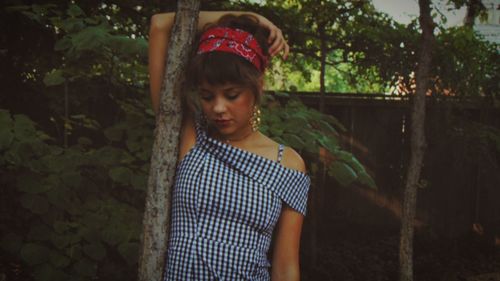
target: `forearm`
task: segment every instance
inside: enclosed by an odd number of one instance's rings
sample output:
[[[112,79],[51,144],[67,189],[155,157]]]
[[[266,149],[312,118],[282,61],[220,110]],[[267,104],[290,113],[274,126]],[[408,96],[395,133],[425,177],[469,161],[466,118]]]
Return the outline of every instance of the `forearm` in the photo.
[[[282,210],[276,229],[276,236],[273,250],[272,267],[271,278],[272,276],[272,281],[280,281],[284,280],[289,281],[296,281],[300,280],[300,270],[299,259],[300,239],[303,220],[303,216],[291,208],[285,205]]]
[[[268,21],[263,17],[258,14],[253,12],[241,11],[200,11],[198,23],[197,28],[198,32],[202,30],[206,24],[210,23],[214,23],[218,21],[222,17],[228,14],[232,14],[237,16],[242,15],[251,15],[257,17],[261,21]],[[165,13],[157,14],[153,15],[151,22],[155,22],[155,26],[160,29],[170,32],[174,22],[175,12],[171,12],[169,13]]]
[[[150,86],[150,90],[152,105],[154,112],[157,113],[159,108],[161,86],[165,71],[165,65],[168,43],[173,20],[173,14],[156,14],[151,19],[150,29],[149,34],[148,65]]]
[[[300,272],[298,264],[294,264],[286,266],[273,265],[271,275],[271,280],[274,281],[299,281],[300,279]]]

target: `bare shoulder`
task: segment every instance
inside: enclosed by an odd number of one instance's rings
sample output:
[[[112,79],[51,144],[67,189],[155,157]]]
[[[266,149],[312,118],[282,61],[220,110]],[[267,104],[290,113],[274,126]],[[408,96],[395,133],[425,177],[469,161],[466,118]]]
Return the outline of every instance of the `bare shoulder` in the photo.
[[[304,173],[306,172],[306,167],[304,161],[300,155],[293,148],[285,146],[282,157],[281,164],[285,167],[290,169],[297,170]],[[261,133],[260,134],[260,141],[256,142],[259,144],[257,146],[261,152],[256,154],[258,154],[273,161],[277,161],[278,143],[272,139]]]
[[[300,171],[305,173],[306,172],[306,168],[305,163],[300,154],[296,152],[293,148],[289,147],[285,147],[283,152],[282,165],[288,168]]]

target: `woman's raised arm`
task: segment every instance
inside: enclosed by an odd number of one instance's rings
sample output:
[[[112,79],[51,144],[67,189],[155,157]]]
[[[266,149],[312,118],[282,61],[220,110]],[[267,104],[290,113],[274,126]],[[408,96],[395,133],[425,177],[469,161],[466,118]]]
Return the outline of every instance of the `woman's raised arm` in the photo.
[[[160,13],[152,16],[150,25],[149,38],[149,60],[148,64],[150,85],[150,91],[153,109],[156,114],[159,110],[160,94],[161,87],[165,71],[165,62],[167,55],[168,41],[170,37],[170,33],[174,22],[175,13]],[[246,14],[252,15],[258,18],[261,25],[270,30],[269,43],[271,44],[269,50],[270,55],[275,55],[283,51],[282,57],[286,59],[289,49],[280,29],[275,26],[274,24],[264,17],[255,13],[250,12],[228,11],[201,11],[199,15],[198,27],[197,28],[199,32],[206,24],[216,22],[223,16],[227,14],[241,15]]]

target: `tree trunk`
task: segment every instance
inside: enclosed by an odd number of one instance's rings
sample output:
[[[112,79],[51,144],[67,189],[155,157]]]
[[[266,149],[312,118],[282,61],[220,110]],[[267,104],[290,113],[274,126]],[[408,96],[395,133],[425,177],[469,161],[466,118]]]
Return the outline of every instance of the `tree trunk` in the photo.
[[[192,46],[192,42],[195,36],[199,11],[199,0],[179,0],[169,43],[165,74],[161,91],[161,99],[159,111],[156,120],[156,126],[151,161],[143,220],[143,235],[141,239],[141,250],[139,260],[138,281],[158,281],[162,280],[170,223],[171,203],[171,188],[173,184],[178,153],[179,134],[182,116],[180,97],[184,82],[184,74]]]
[[[421,169],[423,161],[425,148],[426,147],[424,126],[425,118],[425,105],[426,93],[429,88],[429,78],[432,58],[434,39],[433,31],[434,29],[434,24],[431,17],[430,0],[419,0],[420,13],[419,22],[422,29],[421,45],[418,64],[416,72],[416,93],[413,99],[411,118],[410,160],[407,172],[403,201],[401,233],[400,242],[400,281],[412,281],[414,276],[413,267],[413,250],[414,222],[416,211],[417,192]]]
[[[325,25],[321,22],[318,28],[320,37],[320,49],[321,47],[320,54],[320,102],[319,111],[323,113],[324,113],[325,105],[325,86],[326,64],[327,48],[326,43],[327,39],[325,33]]]
[[[466,15],[464,21],[464,25],[472,28],[474,25],[475,19],[479,14],[484,7],[481,1],[482,0],[468,0],[467,5],[467,10]]]

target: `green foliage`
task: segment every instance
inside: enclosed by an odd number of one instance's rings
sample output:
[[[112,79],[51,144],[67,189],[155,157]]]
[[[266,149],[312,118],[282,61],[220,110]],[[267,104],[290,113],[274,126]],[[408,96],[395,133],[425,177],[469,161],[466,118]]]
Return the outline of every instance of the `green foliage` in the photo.
[[[500,69],[500,55],[496,44],[486,42],[479,37],[471,28],[465,27],[457,27],[444,30],[437,36],[436,52],[434,57],[435,61],[434,73],[438,79],[435,83],[439,90],[448,89],[454,94],[462,96],[466,95],[471,96],[480,96],[489,95],[496,98],[498,94],[498,85]]]
[[[282,89],[298,88],[303,91],[304,87],[310,90],[319,91],[319,74],[321,59],[322,43],[326,54],[325,90],[331,92],[385,92],[389,87],[395,76],[400,75],[406,78],[414,68],[416,61],[415,51],[418,39],[417,29],[413,26],[404,26],[393,21],[388,16],[377,11],[369,1],[331,1],[311,0],[299,1],[281,0],[279,1],[267,1],[265,5],[250,5],[252,10],[256,10],[263,14],[282,28],[287,36],[292,52],[289,60],[276,66],[278,70],[285,73],[280,76],[287,77],[275,82],[278,86],[285,84]],[[301,73],[291,77],[289,73]],[[307,83],[312,79],[313,83]]]
[[[142,200],[132,201],[126,197],[116,198],[115,189],[133,194],[138,188],[143,195],[147,175],[142,163],[134,154],[147,154],[151,146],[138,150],[133,153],[124,149],[105,147],[99,149],[87,148],[78,144],[67,148],[61,148],[55,145],[47,144],[45,134],[38,130],[33,122],[24,115],[12,115],[6,110],[0,110],[0,125],[4,141],[0,152],[0,161],[3,170],[10,171],[2,174],[2,183],[10,182],[9,199],[3,197],[1,204],[15,208],[22,206],[20,217],[14,218],[7,214],[0,215],[4,222],[14,219],[24,221],[21,227],[2,231],[1,248],[19,257],[34,268],[36,280],[67,280],[68,276],[80,276],[95,277],[100,263],[117,263],[116,267],[124,267],[132,265],[137,262],[138,241],[141,228],[141,208],[131,207],[130,203],[143,203]],[[121,256],[121,260],[105,260],[108,255]],[[142,132],[145,138],[152,138],[146,133],[147,127]],[[126,135],[133,128],[129,128],[123,132]]]
[[[341,133],[346,132],[345,128],[335,117],[323,114],[316,110],[307,107],[297,99],[291,99],[286,105],[282,106],[271,96],[266,99],[266,106],[263,111],[261,131],[281,143],[283,143],[294,148],[301,154],[317,160],[311,163],[311,166],[317,165],[321,162],[325,163],[328,167],[328,174],[343,186],[349,186],[355,183],[372,188],[376,188],[376,184],[356,158],[349,152],[342,149],[339,139]],[[326,155],[321,155],[322,148],[326,151]]]

